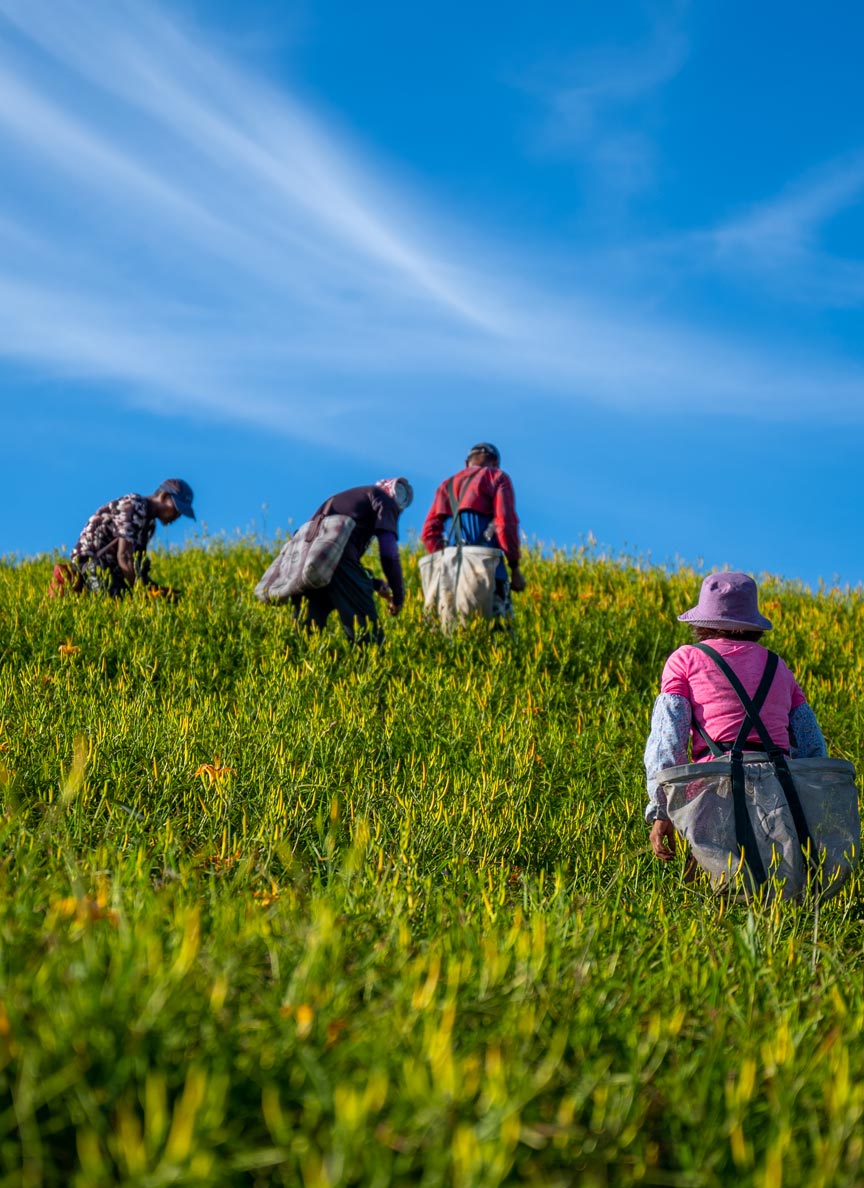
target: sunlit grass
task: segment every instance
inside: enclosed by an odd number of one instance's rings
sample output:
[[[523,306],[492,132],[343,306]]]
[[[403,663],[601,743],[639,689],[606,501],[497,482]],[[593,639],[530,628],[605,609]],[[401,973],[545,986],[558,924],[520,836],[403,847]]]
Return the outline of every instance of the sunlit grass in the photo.
[[[864,1104],[864,1004],[859,876],[818,915],[779,903],[756,911],[726,906],[649,857],[640,754],[664,657],[686,636],[674,615],[694,601],[700,578],[573,554],[528,561],[515,638],[497,637],[480,624],[452,640],[423,625],[414,564],[405,614],[389,622],[384,650],[351,651],[336,631],[307,640],[284,608],[259,606],[250,593],[268,558],[259,548],[244,543],[159,557],[159,579],[186,590],[183,602],[46,597],[50,563],[0,566],[0,946],[0,1166],[7,1184],[593,1184],[859,1184]],[[837,756],[860,760],[864,606],[860,595],[826,591],[815,598],[790,585],[764,583],[762,604],[778,625],[771,641],[798,674]]]

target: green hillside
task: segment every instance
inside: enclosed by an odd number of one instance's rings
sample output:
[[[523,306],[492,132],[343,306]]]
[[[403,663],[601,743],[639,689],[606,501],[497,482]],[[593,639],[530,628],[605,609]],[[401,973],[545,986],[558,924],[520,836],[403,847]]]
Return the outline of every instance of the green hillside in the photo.
[[[662,661],[688,635],[674,615],[694,602],[701,579],[578,554],[529,558],[515,639],[492,636],[482,624],[451,641],[423,626],[414,559],[408,558],[410,598],[381,651],[351,652],[336,631],[307,641],[284,608],[259,606],[250,592],[269,558],[244,543],[156,556],[156,576],[186,590],[177,606],[140,594],[122,601],[46,597],[50,562],[0,566],[0,1185],[455,1185],[860,1185],[864,1151],[864,939],[859,878],[822,909],[727,907],[649,856],[641,755]],[[770,641],[797,673],[835,754],[862,765],[864,598],[764,582],[761,606],[778,624]]]

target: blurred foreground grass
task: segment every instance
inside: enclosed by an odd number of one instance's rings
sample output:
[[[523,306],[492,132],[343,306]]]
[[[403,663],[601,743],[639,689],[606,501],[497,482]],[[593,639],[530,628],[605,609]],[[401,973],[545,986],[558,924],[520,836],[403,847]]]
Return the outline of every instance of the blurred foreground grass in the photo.
[[[187,592],[178,606],[147,598],[47,600],[48,562],[0,568],[0,1185],[474,1185],[860,1185],[864,1137],[864,939],[858,878],[818,914],[793,907],[726,908],[649,858],[640,755],[662,662],[686,634],[674,615],[695,601],[700,579],[575,554],[529,561],[515,640],[492,637],[482,624],[451,641],[422,625],[413,561],[409,602],[380,652],[351,653],[336,631],[307,641],[282,608],[258,606],[250,593],[268,558],[243,544],[158,557],[156,574]],[[862,595],[764,584],[762,606],[778,625],[771,641],[795,670],[836,753],[861,764]]]

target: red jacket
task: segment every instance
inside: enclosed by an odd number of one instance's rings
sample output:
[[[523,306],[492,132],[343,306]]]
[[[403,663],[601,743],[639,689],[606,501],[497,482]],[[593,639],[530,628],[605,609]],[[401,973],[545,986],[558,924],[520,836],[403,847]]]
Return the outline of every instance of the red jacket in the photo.
[[[515,498],[511,479],[505,472],[497,468],[472,466],[462,470],[452,477],[454,492],[459,508],[491,516],[498,544],[504,552],[511,569],[518,567],[520,556],[519,523],[515,507]],[[434,500],[425,520],[421,535],[427,551],[432,553],[445,547],[444,524],[453,516],[447,489],[451,479],[446,479],[437,489]]]

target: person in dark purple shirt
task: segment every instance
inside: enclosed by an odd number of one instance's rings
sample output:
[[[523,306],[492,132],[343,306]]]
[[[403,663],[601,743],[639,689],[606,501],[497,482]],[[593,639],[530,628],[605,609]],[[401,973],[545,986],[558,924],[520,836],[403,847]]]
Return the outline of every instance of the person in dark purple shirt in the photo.
[[[387,600],[389,614],[397,615],[404,604],[404,583],[398,548],[398,522],[400,514],[413,501],[413,489],[405,477],[377,481],[374,485],[356,487],[334,494],[318,508],[315,515],[345,515],[355,520],[355,526],[331,580],[326,586],[292,597],[295,614],[307,628],[323,629],[331,610],[337,611],[347,638],[352,642],[383,642],[383,632],[379,623],[374,598],[375,592]],[[373,537],[377,538],[381,565],[386,580],[371,577],[362,565],[361,560]]]

